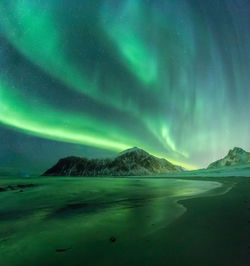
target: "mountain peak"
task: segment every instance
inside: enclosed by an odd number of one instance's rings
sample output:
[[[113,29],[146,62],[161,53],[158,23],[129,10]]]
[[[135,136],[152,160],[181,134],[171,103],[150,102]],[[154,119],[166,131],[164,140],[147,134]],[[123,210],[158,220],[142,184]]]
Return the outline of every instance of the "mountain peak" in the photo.
[[[243,149],[239,147],[234,147],[234,148],[230,150],[228,154],[240,154],[245,153],[247,152]]]
[[[234,147],[233,149],[229,150],[228,154],[222,159],[214,162],[209,165],[208,168],[215,168],[227,166],[237,165],[241,164],[245,164],[250,163],[250,153],[239,147]]]
[[[137,147],[132,147],[134,148],[130,148],[123,151],[119,153],[119,156],[130,153],[140,153],[149,154],[147,152],[142,149],[141,149]]]
[[[116,157],[112,159],[92,159],[73,157],[69,157],[59,160],[58,163],[44,173],[43,175],[48,176],[135,176],[142,175],[142,176],[172,172],[177,172],[184,171],[179,167],[172,164],[167,160],[158,158],[152,155],[141,149],[134,147],[135,148],[128,149],[122,152]]]

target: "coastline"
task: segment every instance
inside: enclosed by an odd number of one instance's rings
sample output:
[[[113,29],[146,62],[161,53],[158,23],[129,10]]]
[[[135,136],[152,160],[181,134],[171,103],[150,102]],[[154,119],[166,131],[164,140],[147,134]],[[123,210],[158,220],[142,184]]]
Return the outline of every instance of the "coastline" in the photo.
[[[182,257],[181,259],[167,252],[168,257],[176,261],[176,265],[180,265],[185,262],[183,265],[201,265],[208,266],[212,265],[229,266],[245,266],[249,265],[250,255],[250,198],[249,194],[250,188],[250,182],[249,178],[236,177],[229,180],[221,180],[220,177],[218,182],[227,183],[228,188],[223,192],[218,194],[213,190],[198,198],[184,199],[179,202],[188,209],[183,215],[166,229],[169,238],[174,246],[181,249]],[[177,233],[182,236],[177,241],[175,236]]]
[[[1,194],[1,200],[5,199],[1,208],[2,220],[0,248],[3,262],[15,265],[43,265],[47,263],[53,265],[87,265],[166,265],[166,261],[171,265],[199,265],[242,266],[247,259],[247,242],[250,231],[242,231],[243,225],[248,226],[247,217],[247,204],[240,206],[244,197],[249,199],[250,180],[245,178],[206,178],[202,177],[182,178],[161,178],[153,179],[125,178],[104,180],[103,178],[60,178],[35,178],[40,185],[30,188],[21,193],[14,191]],[[109,239],[112,235],[117,239],[115,243],[111,244]],[[13,179],[9,182],[13,184],[25,179]],[[66,250],[58,255],[56,250]],[[27,179],[25,182],[32,183],[32,179]],[[13,204],[8,207],[7,200]],[[231,239],[227,238],[232,233],[234,234]],[[1,184],[9,181],[5,179]],[[234,245],[231,241],[238,241]],[[239,265],[239,255],[241,260]]]

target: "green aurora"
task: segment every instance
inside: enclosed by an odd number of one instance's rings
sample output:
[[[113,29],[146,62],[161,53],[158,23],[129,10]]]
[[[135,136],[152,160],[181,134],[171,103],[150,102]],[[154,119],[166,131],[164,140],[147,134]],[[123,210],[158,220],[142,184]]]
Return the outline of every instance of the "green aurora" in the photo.
[[[231,146],[240,146],[250,150],[249,136],[250,72],[250,0],[233,1],[229,0],[212,1],[194,0],[172,1],[113,0],[109,1],[66,1],[1,0],[0,7],[0,119],[1,127],[46,139],[99,148],[116,152],[135,146],[142,148],[155,155],[166,158],[189,169],[206,166],[209,162],[223,155]]]

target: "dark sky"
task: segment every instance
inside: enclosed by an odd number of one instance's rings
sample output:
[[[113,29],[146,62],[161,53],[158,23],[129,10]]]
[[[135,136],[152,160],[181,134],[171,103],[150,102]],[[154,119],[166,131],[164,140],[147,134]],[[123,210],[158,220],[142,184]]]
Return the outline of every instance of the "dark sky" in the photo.
[[[212,161],[224,155],[231,147],[238,146],[250,151],[250,125],[249,121],[250,109],[250,0],[184,0],[180,1],[140,0],[107,1],[99,0],[73,1],[67,0],[49,1],[18,0],[14,1],[1,0],[0,7],[0,172],[17,171],[29,172],[40,171],[49,166],[62,156],[73,155],[96,157],[108,156],[134,146],[142,148],[157,156],[164,157],[187,168],[205,167]]]

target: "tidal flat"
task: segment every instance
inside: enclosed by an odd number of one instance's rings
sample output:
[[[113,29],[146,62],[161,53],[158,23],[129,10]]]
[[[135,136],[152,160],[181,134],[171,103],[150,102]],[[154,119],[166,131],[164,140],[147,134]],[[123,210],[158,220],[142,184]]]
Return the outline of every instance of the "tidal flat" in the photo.
[[[243,177],[218,178],[198,177],[184,177],[173,178],[155,177],[147,178],[140,177],[122,178],[67,178],[63,177],[5,178],[0,179],[0,234],[0,265],[146,265],[238,265],[248,265],[250,250],[250,179]]]

